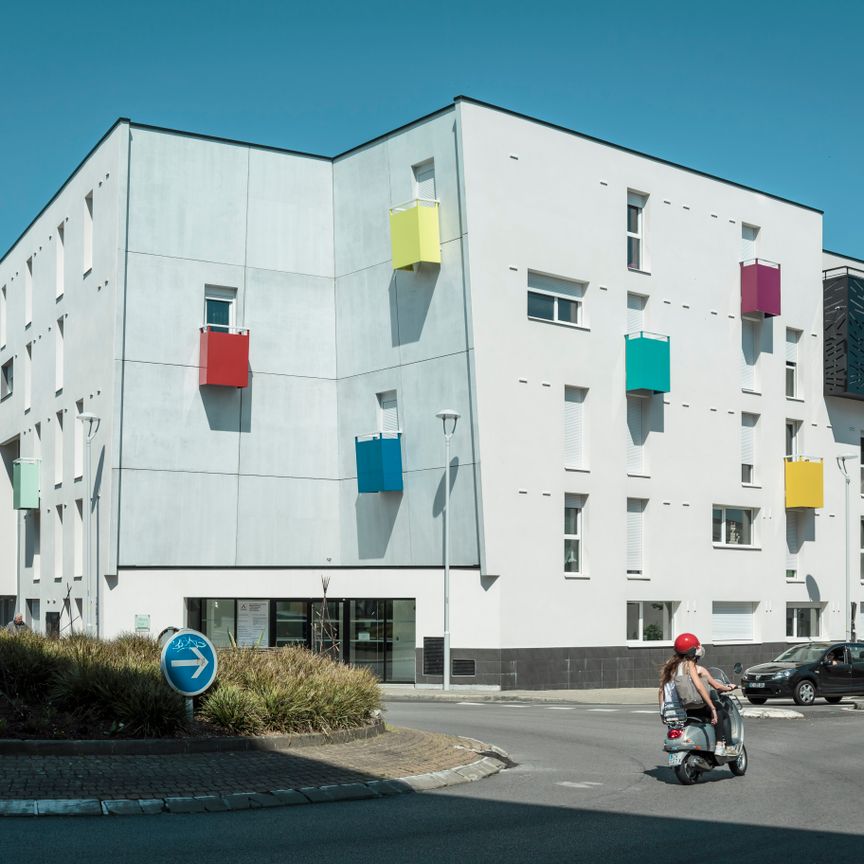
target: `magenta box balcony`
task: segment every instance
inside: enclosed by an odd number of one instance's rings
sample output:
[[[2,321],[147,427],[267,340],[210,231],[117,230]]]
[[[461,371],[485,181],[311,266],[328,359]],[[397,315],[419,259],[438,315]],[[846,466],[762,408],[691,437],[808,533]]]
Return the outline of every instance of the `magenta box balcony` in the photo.
[[[741,315],[761,313],[765,317],[781,315],[781,269],[779,264],[761,258],[740,262],[741,284]]]

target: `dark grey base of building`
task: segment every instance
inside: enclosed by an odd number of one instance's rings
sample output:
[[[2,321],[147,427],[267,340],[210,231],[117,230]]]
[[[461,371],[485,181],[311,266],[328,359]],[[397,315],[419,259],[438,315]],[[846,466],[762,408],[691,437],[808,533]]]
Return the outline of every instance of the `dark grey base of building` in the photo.
[[[451,684],[484,687],[492,686],[507,690],[534,690],[657,687],[659,667],[672,653],[671,647],[614,647],[478,649],[451,648]],[[706,643],[706,654],[703,665],[723,668],[731,678],[733,666],[737,661],[746,667],[771,660],[788,647],[787,643],[771,643],[713,646]],[[441,684],[443,668],[437,644],[417,649],[417,684]],[[423,656],[427,649],[430,656]]]

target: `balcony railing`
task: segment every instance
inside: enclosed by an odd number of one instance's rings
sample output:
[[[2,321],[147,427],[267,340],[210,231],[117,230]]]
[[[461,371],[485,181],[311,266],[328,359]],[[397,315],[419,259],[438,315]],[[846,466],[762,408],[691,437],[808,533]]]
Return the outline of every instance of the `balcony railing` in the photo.
[[[668,336],[641,331],[625,335],[626,391],[645,395],[670,392],[670,341]]]
[[[244,388],[248,386],[249,346],[249,329],[226,327],[219,325],[204,325],[200,328],[199,353],[199,385]]]
[[[765,318],[779,315],[781,310],[781,264],[763,259],[756,258],[740,262],[741,315],[760,315]]]
[[[380,492],[403,491],[401,436],[401,432],[378,432],[355,437],[355,447],[358,489],[360,494]]]
[[[390,210],[390,226],[393,270],[413,269],[422,263],[441,264],[441,258],[438,201],[418,198]]]
[[[824,472],[823,459],[805,456],[785,457],[784,463],[785,483],[785,509],[815,509],[823,507],[824,499]]]
[[[40,506],[40,460],[31,458],[20,458],[13,461],[13,508],[19,510],[37,510]]]

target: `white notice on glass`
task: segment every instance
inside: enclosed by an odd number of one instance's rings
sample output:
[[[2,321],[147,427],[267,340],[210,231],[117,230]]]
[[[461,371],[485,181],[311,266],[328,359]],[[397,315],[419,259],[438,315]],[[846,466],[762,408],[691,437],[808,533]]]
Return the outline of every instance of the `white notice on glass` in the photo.
[[[269,600],[239,600],[237,612],[237,646],[242,647],[269,647]]]

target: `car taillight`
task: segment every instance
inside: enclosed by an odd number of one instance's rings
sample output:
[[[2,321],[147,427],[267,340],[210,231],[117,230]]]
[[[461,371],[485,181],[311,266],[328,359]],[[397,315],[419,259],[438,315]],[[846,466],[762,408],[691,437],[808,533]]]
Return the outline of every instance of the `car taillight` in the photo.
[[[667,737],[671,739],[679,739],[682,735],[682,731],[678,729],[669,729],[667,733]]]

